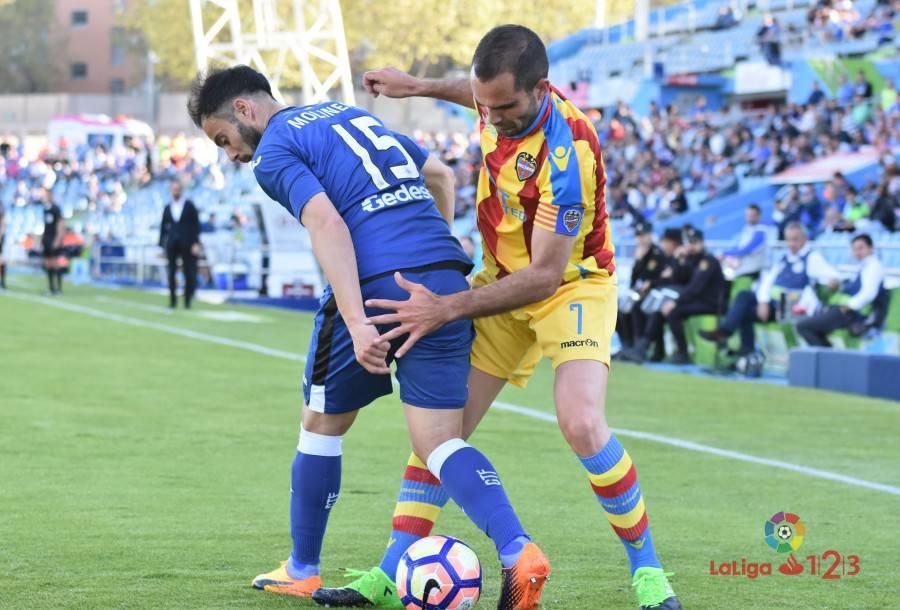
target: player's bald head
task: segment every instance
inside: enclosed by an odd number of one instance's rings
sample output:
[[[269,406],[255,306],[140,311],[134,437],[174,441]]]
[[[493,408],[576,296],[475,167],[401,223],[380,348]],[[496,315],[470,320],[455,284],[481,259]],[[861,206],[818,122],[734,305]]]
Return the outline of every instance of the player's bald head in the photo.
[[[513,74],[516,89],[528,91],[534,88],[543,79],[548,77],[549,63],[545,46],[537,34],[524,26],[512,24],[496,26],[486,34],[479,43],[473,56],[472,69],[475,77],[482,81],[489,81],[504,73]]]

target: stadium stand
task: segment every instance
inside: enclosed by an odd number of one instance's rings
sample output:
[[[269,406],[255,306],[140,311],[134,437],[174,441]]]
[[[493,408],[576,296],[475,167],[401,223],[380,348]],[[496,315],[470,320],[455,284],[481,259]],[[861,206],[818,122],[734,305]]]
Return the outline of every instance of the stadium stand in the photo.
[[[635,249],[632,226],[652,221],[657,232],[690,226],[703,230],[711,252],[721,252],[743,228],[745,207],[758,204],[764,221],[778,237],[789,222],[802,222],[828,261],[846,273],[853,267],[847,242],[853,233],[871,233],[893,288],[900,280],[900,110],[895,85],[899,63],[894,42],[897,4],[847,0],[837,5],[796,0],[774,0],[758,7],[697,0],[651,12],[647,41],[637,42],[634,22],[578,32],[549,46],[552,79],[565,93],[578,98],[599,131],[607,174],[607,200],[620,262],[621,283],[626,284]],[[101,145],[57,152],[28,150],[14,138],[4,138],[0,150],[0,198],[7,209],[7,241],[15,246],[35,242],[42,225],[41,209],[33,204],[35,188],[47,185],[70,225],[86,237],[85,255],[96,278],[153,285],[162,281],[162,259],[154,241],[171,176],[185,180],[203,221],[209,286],[255,286],[252,279],[222,281],[215,269],[257,252],[243,270],[261,265],[265,222],[249,203],[260,196],[251,173],[210,152],[203,139],[161,136],[151,147],[137,141],[113,151]],[[480,244],[475,223],[475,183],[481,158],[474,133],[414,132],[416,141],[437,153],[453,168],[458,181],[454,230],[476,261],[480,261]],[[897,290],[881,338],[840,336],[839,343],[900,354]],[[768,367],[783,370],[796,337],[784,324],[760,327],[760,344],[779,355],[769,358]],[[701,316],[687,324],[695,362],[714,368],[730,360],[695,337],[698,330],[716,326],[716,316]],[[779,257],[784,247],[778,242],[769,247],[769,260]]]

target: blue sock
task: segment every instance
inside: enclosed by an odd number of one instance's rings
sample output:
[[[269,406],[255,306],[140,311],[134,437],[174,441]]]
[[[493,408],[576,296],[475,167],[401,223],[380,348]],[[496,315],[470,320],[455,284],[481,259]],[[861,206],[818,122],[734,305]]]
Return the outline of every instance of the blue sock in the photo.
[[[496,471],[488,459],[479,451],[458,438],[446,442],[433,451],[428,460],[429,470],[439,479],[449,495],[474,523],[492,539],[499,555],[514,563],[518,556],[524,543],[516,550],[513,546],[507,546],[523,538],[528,539],[527,535],[509,501]]]
[[[293,551],[288,566],[288,574],[295,578],[305,578],[319,573],[320,554],[330,511],[338,499],[341,479],[341,437],[321,435],[301,430],[297,453],[292,466],[292,476],[290,510]]]
[[[531,540],[526,536],[518,536],[499,550],[499,558],[501,563],[504,568],[512,567],[517,561],[524,547]]]

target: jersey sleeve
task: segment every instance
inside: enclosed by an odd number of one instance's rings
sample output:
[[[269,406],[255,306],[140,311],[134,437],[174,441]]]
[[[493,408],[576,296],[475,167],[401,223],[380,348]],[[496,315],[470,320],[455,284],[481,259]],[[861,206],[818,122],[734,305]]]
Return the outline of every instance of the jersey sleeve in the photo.
[[[418,169],[421,169],[425,163],[429,155],[429,151],[404,134],[393,132],[394,137],[408,153],[416,165]]]
[[[313,196],[325,190],[316,176],[295,152],[284,146],[268,146],[260,150],[254,160],[254,173],[259,185],[268,196],[279,203],[299,221],[304,207]]]
[[[567,146],[559,146],[549,151],[539,173],[538,182],[540,197],[534,223],[544,229],[563,235],[578,235],[584,213],[584,199],[582,191],[582,173],[586,165],[593,165],[592,159],[578,157],[573,144]],[[588,179],[594,179],[593,175]]]

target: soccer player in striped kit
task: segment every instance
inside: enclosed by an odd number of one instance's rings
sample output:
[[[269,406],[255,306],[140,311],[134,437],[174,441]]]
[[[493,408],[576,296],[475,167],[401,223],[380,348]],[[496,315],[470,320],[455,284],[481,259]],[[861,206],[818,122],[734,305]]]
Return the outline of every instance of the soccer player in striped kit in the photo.
[[[463,435],[471,434],[507,381],[523,388],[542,355],[550,359],[554,367],[556,412],[564,436],[585,469],[592,490],[612,528],[625,547],[640,608],[674,610],[682,608],[656,555],[636,470],[629,455],[610,430],[605,417],[605,400],[610,358],[610,344],[617,313],[614,255],[604,197],[605,173],[597,133],[586,116],[549,84],[547,51],[537,34],[522,26],[506,24],[488,32],[475,50],[470,79],[420,80],[393,68],[366,73],[364,81],[371,94],[397,98],[422,96],[442,99],[479,110],[483,163],[478,184],[477,219],[484,246],[484,270],[475,277],[473,290],[442,297],[399,275],[398,284],[411,294],[406,301],[370,300],[368,305],[396,312],[372,318],[373,323],[401,323],[381,338],[388,340],[409,336],[397,353],[399,359],[419,339],[452,320],[475,319],[475,335]],[[447,499],[436,479],[429,477],[421,461],[413,454],[405,471],[388,547],[381,564],[341,589],[320,589],[312,598],[323,605],[398,607],[390,592],[398,561],[408,546],[428,533]]]

